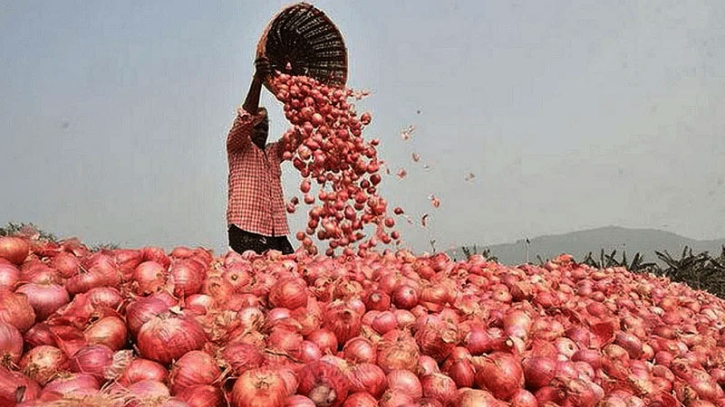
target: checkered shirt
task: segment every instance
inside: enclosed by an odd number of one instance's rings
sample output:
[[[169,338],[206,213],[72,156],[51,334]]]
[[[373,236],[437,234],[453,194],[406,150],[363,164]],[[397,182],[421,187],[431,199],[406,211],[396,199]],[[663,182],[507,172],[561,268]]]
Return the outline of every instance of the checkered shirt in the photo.
[[[233,224],[243,230],[266,236],[284,236],[289,234],[281,182],[281,152],[278,143],[268,143],[263,151],[252,142],[251,137],[254,125],[259,118],[239,107],[237,116],[227,137],[227,152],[229,168],[228,182],[227,225]]]

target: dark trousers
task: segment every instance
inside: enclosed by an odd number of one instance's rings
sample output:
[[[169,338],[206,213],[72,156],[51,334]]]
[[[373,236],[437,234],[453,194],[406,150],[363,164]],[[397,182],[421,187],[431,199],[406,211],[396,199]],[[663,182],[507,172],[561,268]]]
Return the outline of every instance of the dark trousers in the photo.
[[[293,253],[293,249],[287,237],[283,236],[271,237],[245,231],[234,225],[230,225],[228,230],[229,246],[236,252],[240,254],[247,250],[252,250],[259,254],[261,254],[268,250],[277,250],[285,254]]]

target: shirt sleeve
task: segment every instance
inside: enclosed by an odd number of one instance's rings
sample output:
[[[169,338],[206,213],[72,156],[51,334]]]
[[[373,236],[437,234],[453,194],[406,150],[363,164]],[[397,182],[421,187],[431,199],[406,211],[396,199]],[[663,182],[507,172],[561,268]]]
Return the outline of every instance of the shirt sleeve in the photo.
[[[251,146],[251,137],[256,117],[245,110],[240,106],[237,110],[237,115],[233,124],[228,134],[227,141],[227,152],[234,152],[242,151]]]

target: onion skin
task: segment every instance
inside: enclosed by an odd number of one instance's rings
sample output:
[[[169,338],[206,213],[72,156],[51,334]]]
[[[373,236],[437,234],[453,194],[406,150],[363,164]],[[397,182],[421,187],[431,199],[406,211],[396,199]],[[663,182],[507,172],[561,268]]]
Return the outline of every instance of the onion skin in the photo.
[[[482,388],[488,389],[497,399],[504,400],[508,400],[524,383],[524,375],[519,361],[513,355],[501,352],[495,352],[488,357],[484,357],[481,369],[477,371],[475,379],[476,383]]]
[[[374,363],[376,359],[376,347],[367,339],[360,337],[356,337],[345,343],[342,351],[345,359],[354,363]]]
[[[408,370],[393,370],[387,376],[387,382],[388,388],[397,392],[401,392],[414,399],[417,399],[423,397],[423,392],[422,385],[419,379],[415,374]]]
[[[376,397],[380,397],[386,389],[387,379],[385,373],[376,365],[368,363],[363,363],[352,367],[348,375],[350,382],[350,392],[367,392]]]
[[[148,297],[150,298],[143,298],[128,305],[126,313],[127,324],[131,333],[135,336],[137,335],[143,325],[154,317],[167,311],[171,307],[160,299]]]
[[[70,394],[80,391],[96,391],[100,389],[100,385],[97,379],[96,379],[91,375],[79,373],[62,374],[50,381],[42,390],[41,395],[48,393],[59,393],[63,395]]]
[[[201,349],[206,342],[206,336],[200,325],[193,319],[177,316],[170,313],[166,313],[158,315],[145,323],[138,334],[137,343],[140,352],[143,357],[164,364],[168,364],[173,360],[179,359],[188,352]]]
[[[13,291],[21,277],[21,274],[17,267],[12,264],[8,262],[0,262],[0,291]]]
[[[307,286],[303,280],[295,278],[286,278],[279,281],[273,285],[269,294],[269,301],[274,307],[291,309],[296,309],[302,307],[306,307],[308,299]]]
[[[126,325],[121,318],[114,316],[107,316],[97,321],[87,328],[85,332],[85,337],[88,344],[100,344],[105,345],[115,351],[122,349],[125,345],[127,340],[127,332]]]
[[[321,361],[304,366],[298,373],[299,383],[298,393],[306,396],[311,399],[318,405],[324,405],[333,407],[337,407],[341,405],[347,397],[350,385],[349,381],[339,368],[331,364]]]
[[[239,375],[243,374],[247,370],[259,368],[263,364],[264,359],[257,347],[246,343],[237,343],[226,346],[222,351],[222,357],[227,364],[231,367],[235,374]]]
[[[369,393],[365,392],[359,392],[350,395],[343,404],[342,407],[377,407],[378,403],[375,397]],[[313,402],[310,406],[316,406]]]

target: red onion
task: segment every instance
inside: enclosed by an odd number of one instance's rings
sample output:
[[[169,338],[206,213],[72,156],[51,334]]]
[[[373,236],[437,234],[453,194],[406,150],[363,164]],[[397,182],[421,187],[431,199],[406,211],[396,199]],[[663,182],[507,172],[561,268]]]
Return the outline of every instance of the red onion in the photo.
[[[364,302],[367,310],[387,311],[390,307],[391,300],[389,295],[382,291],[377,290],[369,293],[366,297]]]
[[[553,379],[556,373],[557,367],[557,362],[552,359],[541,357],[531,357],[523,360],[522,365],[525,378],[525,382],[527,386],[533,389],[537,389],[548,385]]]
[[[32,349],[25,354],[20,361],[19,366],[23,373],[28,377],[34,380],[43,386],[49,381],[58,373],[68,367],[69,363],[68,357],[58,348],[50,346],[40,346]]]
[[[357,363],[374,363],[376,359],[376,347],[368,340],[361,337],[356,337],[344,343],[343,352],[344,358],[350,362]]]
[[[468,360],[461,360],[455,362],[447,369],[447,373],[449,377],[453,380],[458,388],[467,387],[472,387],[474,383],[475,375],[474,369],[471,364]]]
[[[231,402],[233,407],[282,407],[287,396],[287,392],[284,381],[277,371],[263,368],[245,371],[237,380],[233,388],[231,395]]]
[[[397,320],[394,313],[390,311],[384,311],[377,314],[377,315],[372,322],[371,326],[379,333],[384,334],[392,330],[397,328]]]
[[[168,376],[168,372],[163,366],[156,362],[149,360],[140,358],[136,358],[129,363],[117,380],[121,385],[127,386],[134,383],[145,380],[151,380],[161,382],[166,382]]]
[[[30,245],[26,240],[18,237],[6,236],[0,236],[0,258],[3,258],[14,264],[19,265],[27,258],[30,252]]]
[[[36,382],[18,372],[11,371],[0,365],[0,405],[13,407],[16,403],[34,400],[39,397],[40,388]]]
[[[440,363],[448,357],[456,346],[458,342],[458,334],[454,326],[447,324],[428,324],[416,332],[415,338],[421,352],[432,357]]]
[[[87,292],[88,298],[94,307],[107,307],[116,310],[123,303],[124,299],[121,294],[117,289],[110,287],[98,287],[92,289]]]
[[[192,319],[167,312],[156,316],[144,324],[138,334],[137,343],[141,356],[165,364],[178,359],[188,352],[200,349],[206,342],[206,336],[199,323]]]
[[[214,308],[214,300],[211,296],[204,294],[194,294],[185,298],[185,309],[196,314],[201,315],[205,315]]]
[[[307,396],[317,405],[340,406],[347,397],[350,385],[349,381],[340,369],[330,364],[320,361],[305,366],[298,372],[299,382],[298,393]]]
[[[394,370],[387,374],[387,386],[389,389],[401,392],[414,399],[419,398],[423,396],[423,391],[421,382],[415,374],[408,370]]]
[[[176,296],[183,297],[198,293],[201,289],[206,274],[204,268],[200,266],[197,262],[184,260],[173,263],[169,271],[170,278],[173,278],[174,287],[173,291]]]
[[[400,407],[414,402],[414,398],[404,393],[392,389],[385,392],[381,398],[379,402],[379,407]]]
[[[164,286],[167,277],[166,268],[160,264],[154,261],[145,261],[137,266],[133,274],[133,279],[138,285],[137,292],[140,294],[150,294],[156,292]]]
[[[416,370],[418,376],[423,376],[428,374],[437,373],[441,373],[437,362],[431,356],[423,355],[419,357]]]
[[[377,407],[378,403],[375,397],[369,393],[365,392],[359,392],[350,395],[345,401],[342,405],[342,407]],[[313,402],[312,406],[316,405]]]
[[[100,389],[99,381],[91,375],[79,373],[60,373],[42,389],[42,394],[51,393],[55,392],[64,395],[71,395],[79,391],[91,391]]]
[[[113,351],[105,345],[90,345],[80,349],[79,351],[75,353],[71,359],[70,367],[72,372],[89,374],[96,378],[100,382],[106,381],[106,375],[107,369],[113,364]]]
[[[350,339],[359,335],[361,328],[361,315],[352,309],[348,307],[343,303],[332,303],[324,318],[326,328],[330,329],[335,335],[339,343],[345,343]]]
[[[150,380],[143,380],[132,384],[127,388],[130,395],[129,405],[135,407],[139,407],[147,405],[157,400],[169,397],[170,395],[169,389],[161,382]]]
[[[319,360],[323,354],[318,345],[313,342],[307,341],[303,341],[300,345],[298,354],[294,355],[303,363],[310,363]]]
[[[290,396],[285,400],[284,407],[316,407],[315,403],[307,397],[299,395]],[[348,396],[348,401],[350,398]]]
[[[296,278],[284,278],[273,285],[269,294],[269,302],[275,307],[291,309],[290,310],[306,306],[308,299],[307,286],[303,280]]]
[[[220,377],[221,373],[215,361],[209,354],[199,351],[190,351],[182,356],[174,365],[170,372],[169,381],[172,392],[177,395],[184,390],[196,386],[213,384]],[[186,398],[181,398],[187,401]]]
[[[523,389],[519,389],[511,398],[510,403],[511,401],[511,407],[537,407],[538,405],[537,399],[528,391]]]
[[[135,336],[137,336],[143,325],[156,316],[168,311],[170,307],[160,299],[156,298],[143,298],[128,305],[126,312],[126,318],[129,330]]]
[[[17,267],[8,262],[0,262],[0,291],[13,291],[21,276],[20,272]]]
[[[338,348],[338,341],[333,332],[327,329],[320,329],[311,333],[306,339],[316,344],[323,353],[328,352],[336,352]]]
[[[407,285],[400,285],[394,289],[391,296],[392,300],[396,307],[409,310],[414,307],[418,304],[418,292],[414,288]]]
[[[100,344],[105,345],[115,351],[122,349],[126,343],[127,339],[127,331],[125,322],[121,318],[114,316],[107,316],[96,321],[89,326],[85,331],[85,337],[88,344]]]
[[[475,380],[480,387],[488,389],[497,399],[504,400],[508,400],[517,390],[523,386],[524,380],[524,376],[520,362],[511,354],[500,352],[494,352],[489,356],[483,358],[481,368],[477,372]]]
[[[376,397],[380,397],[387,387],[387,381],[385,373],[376,365],[369,363],[362,363],[352,367],[348,375],[350,382],[350,392],[364,392],[366,391]]]
[[[16,293],[26,295],[30,304],[35,312],[38,321],[44,320],[54,312],[64,305],[70,302],[69,294],[64,287],[54,284],[43,284],[29,283],[21,286],[16,290]]]
[[[196,386],[188,387],[184,389],[177,394],[177,397],[186,402],[191,407],[225,407],[227,404],[223,391],[217,387],[209,385],[198,385]]]
[[[445,405],[450,405],[454,403],[457,398],[457,387],[453,380],[448,376],[441,374],[431,374],[422,377],[420,381],[422,386],[424,396],[427,397],[436,399]]]
[[[418,362],[419,352],[418,347],[414,339],[407,334],[397,330],[384,334],[382,342],[378,345],[377,360],[377,364],[387,373],[393,370],[401,369],[406,370],[413,370]]]
[[[252,369],[259,368],[264,360],[259,350],[255,346],[245,343],[237,343],[226,346],[222,351],[222,357],[237,375],[241,375],[245,371]]]
[[[69,278],[74,276],[79,273],[80,267],[80,262],[77,257],[70,253],[64,252],[60,252],[50,261],[50,266],[57,270],[61,276],[65,278]]]
[[[23,338],[18,330],[13,326],[0,321],[0,365],[5,366],[16,365],[20,361],[23,351]]]

